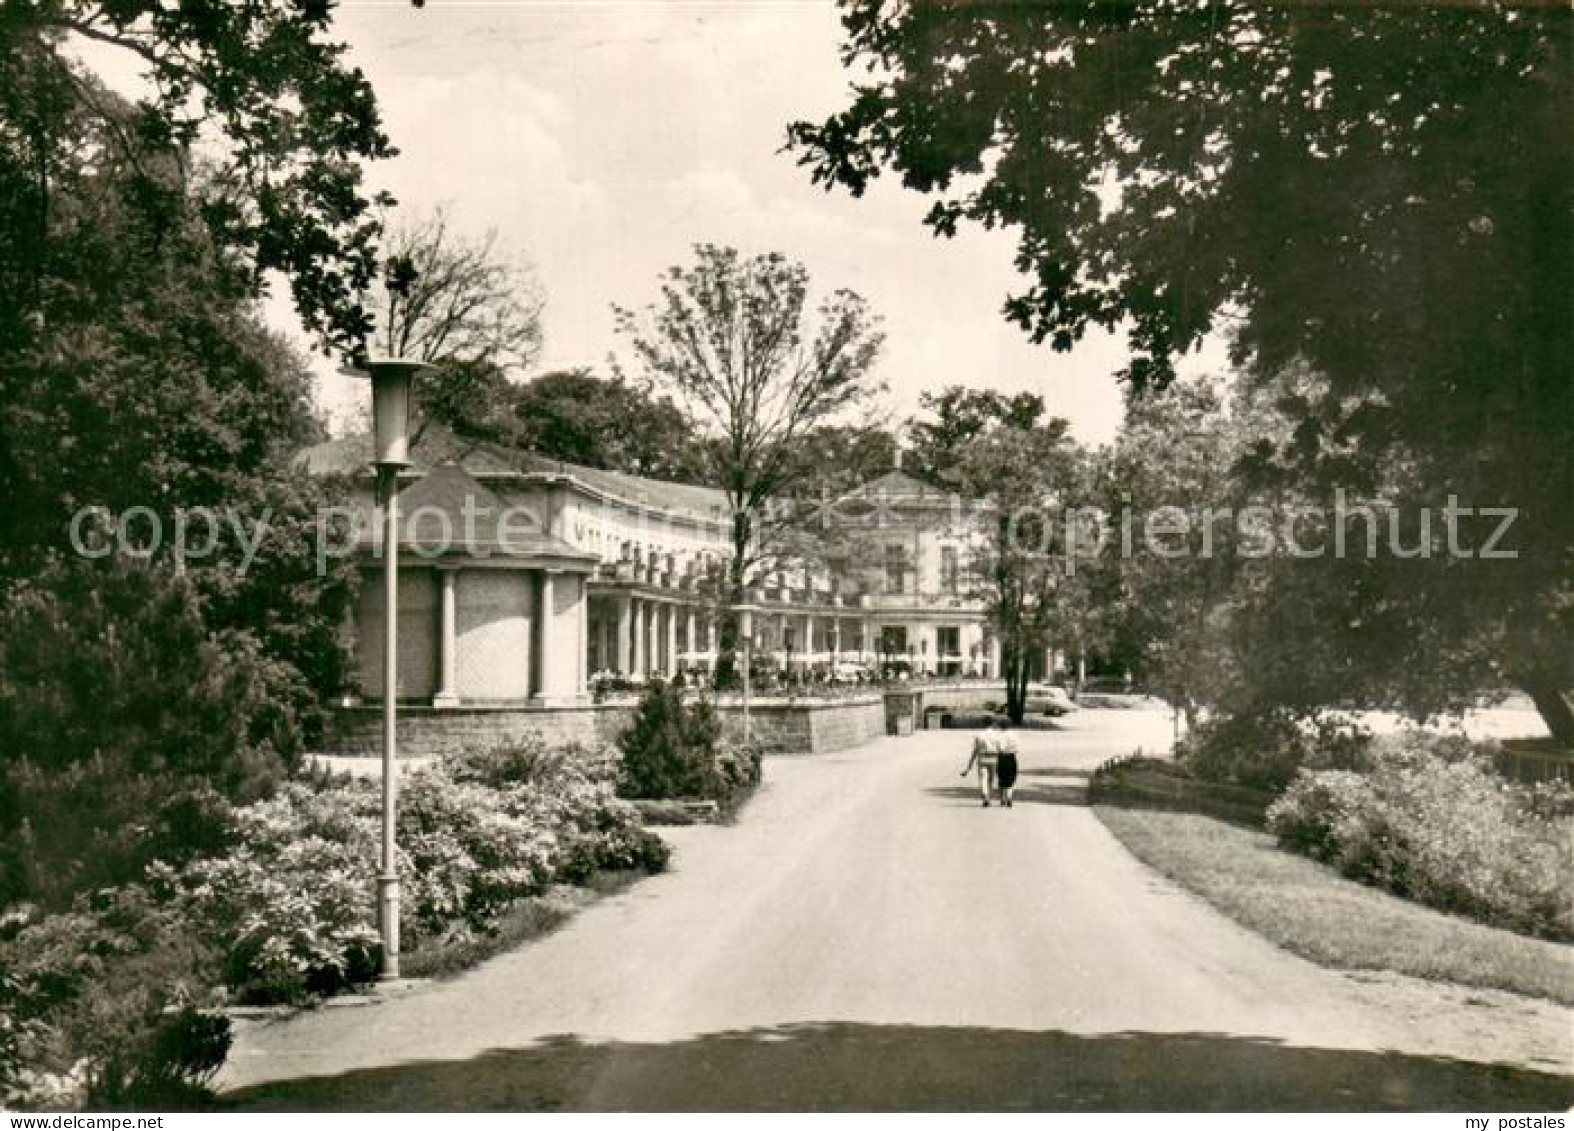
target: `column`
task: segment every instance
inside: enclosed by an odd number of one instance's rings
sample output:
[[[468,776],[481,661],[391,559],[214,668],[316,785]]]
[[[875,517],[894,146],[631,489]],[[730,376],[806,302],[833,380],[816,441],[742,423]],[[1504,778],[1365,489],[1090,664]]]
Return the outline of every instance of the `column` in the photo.
[[[557,659],[554,655],[555,635],[553,629],[555,605],[555,580],[552,573],[543,571],[539,575],[539,584],[536,621],[537,631],[537,665],[536,698],[545,700],[551,696],[555,680],[552,675],[558,668]]]
[[[589,685],[589,649],[590,645],[589,624],[589,602],[588,575],[577,575],[573,579],[577,594],[576,611],[576,652],[577,660],[575,685],[572,690],[572,695],[581,696],[586,695]]]
[[[989,644],[989,678],[998,679],[1002,677],[1001,664],[1001,645],[998,636],[992,635]]]
[[[439,567],[437,571],[440,582],[440,604],[438,642],[438,668],[437,689],[433,697],[433,707],[453,707],[458,705],[456,682],[456,599],[457,567]]]
[[[686,645],[691,657],[691,663],[698,667],[698,654],[701,650],[699,646],[697,627],[697,615],[694,607],[690,605],[687,609],[686,632]]]
[[[646,601],[647,619],[645,629],[645,672],[656,671],[661,669],[659,628],[660,607],[655,601]]]
[[[678,611],[676,605],[669,604],[665,605],[666,634],[666,653],[664,669],[669,679],[676,672],[678,652],[677,635]]]
[[[804,613],[803,618],[803,650],[805,671],[809,667],[811,656],[814,650],[813,643],[813,619],[812,614]]]
[[[631,596],[629,600],[630,620],[630,633],[628,639],[630,651],[630,663],[627,670],[629,675],[643,676],[645,672],[643,642],[645,611],[642,600]]]
[[[626,676],[632,672],[632,659],[631,650],[633,627],[632,607],[634,598],[627,596],[619,597],[617,604],[616,651],[615,667],[621,675]]]

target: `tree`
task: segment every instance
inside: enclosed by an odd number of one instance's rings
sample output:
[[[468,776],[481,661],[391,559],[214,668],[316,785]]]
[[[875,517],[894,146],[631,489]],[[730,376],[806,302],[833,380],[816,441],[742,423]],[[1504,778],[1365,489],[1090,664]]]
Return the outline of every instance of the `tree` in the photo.
[[[911,445],[911,468],[934,480],[944,480],[963,462],[968,446],[996,425],[1028,430],[1039,425],[1064,430],[1066,422],[1058,419],[1042,420],[1046,405],[1040,396],[1028,392],[1009,397],[994,390],[952,385],[937,393],[925,391],[920,398],[921,411],[931,414],[930,420],[918,416],[909,422],[908,433]]]
[[[1104,553],[1078,566],[1091,590],[1096,635],[1104,649],[1123,652],[1134,670],[1162,691],[1193,726],[1203,705],[1216,706],[1229,662],[1222,635],[1241,565],[1235,519],[1249,501],[1235,468],[1245,453],[1246,432],[1229,414],[1213,381],[1186,381],[1132,401],[1115,442],[1097,461],[1095,496],[1110,524],[1104,533]],[[1210,512],[1229,516],[1217,522]]]
[[[869,377],[884,338],[865,300],[849,290],[836,290],[820,302],[812,330],[805,321],[809,279],[807,269],[774,252],[745,258],[733,249],[700,243],[692,267],[672,267],[662,277],[660,300],[639,313],[616,307],[617,324],[654,388],[673,395],[695,438],[703,480],[723,489],[731,514],[732,549],[727,584],[730,602],[740,601],[755,570],[775,553],[775,536],[796,526],[789,518],[768,512],[769,503],[787,494],[803,473],[797,450],[806,434],[865,405],[879,388]],[[731,618],[723,620],[723,650],[730,648]]]
[[[341,689],[348,659],[337,631],[355,590],[352,564],[317,569],[311,535],[329,489],[287,469],[286,453],[318,436],[306,363],[260,320],[255,303],[268,270],[290,273],[299,310],[321,337],[351,351],[365,329],[355,297],[369,277],[375,228],[359,190],[359,161],[389,153],[366,82],[340,63],[341,48],[322,42],[330,6],[39,2],[6,5],[0,24],[0,490],[8,505],[0,538],[0,741],[7,753],[0,794],[7,889],[67,902],[74,889],[136,876],[163,829],[257,795],[294,760],[324,694]],[[71,35],[121,47],[147,64],[155,93],[133,106],[67,55]],[[104,511],[126,517],[125,535],[151,549],[144,555],[72,556],[72,534],[96,543]],[[202,510],[193,555],[176,560],[171,542],[178,522]]]
[[[541,346],[544,295],[529,264],[505,251],[494,228],[473,239],[454,231],[449,210],[442,206],[431,213],[389,227],[383,243],[384,266],[371,300],[374,352],[435,363],[441,369],[434,379],[418,383],[418,395],[425,420],[436,420],[466,435],[495,439],[508,430],[506,406],[512,382],[535,362]]]
[[[200,214],[218,244],[241,258],[253,293],[272,269],[286,275],[304,324],[326,343],[347,352],[360,348],[367,326],[357,298],[375,275],[376,202],[363,192],[361,162],[393,155],[370,87],[361,71],[344,64],[345,45],[329,40],[334,0],[272,5],[201,0],[173,5],[150,0],[23,0],[8,4],[0,21],[0,172],[4,253],[0,252],[9,332],[28,328],[48,296],[46,278],[54,246],[50,217],[71,199],[69,182],[99,145],[130,166],[143,208],[152,216],[184,199],[159,168],[170,163],[190,169],[198,151],[218,163],[202,197]],[[73,36],[118,50],[140,65],[153,92],[129,114],[66,50]]]
[[[1415,572],[1409,604],[1452,620],[1461,575],[1476,594],[1464,632],[1495,641],[1495,665],[1531,694],[1555,735],[1574,743],[1574,715],[1565,696],[1574,668],[1567,642],[1574,630],[1574,509],[1574,388],[1566,367],[1574,342],[1569,264],[1574,254],[1574,148],[1567,145],[1574,17],[1564,6],[1495,4],[1385,6],[1105,3],[991,6],[846,0],[847,63],[870,66],[849,107],[820,123],[795,123],[789,138],[817,181],[858,192],[888,167],[911,189],[937,195],[926,221],[938,234],[954,234],[964,222],[1014,229],[1028,289],[1006,301],[1005,314],[1038,341],[1069,351],[1090,327],[1127,328],[1134,358],[1123,375],[1137,393],[1172,379],[1174,357],[1222,326],[1232,329],[1237,358],[1260,383],[1300,366],[1314,379],[1295,405],[1291,438],[1275,456],[1318,495],[1339,477],[1403,464],[1417,498],[1441,502],[1451,492],[1478,505],[1517,507],[1525,519],[1516,559]],[[1416,665],[1436,664],[1437,654],[1416,650]]]
[[[1042,399],[1028,394],[1014,399],[953,386],[933,395],[925,394],[922,404],[935,418],[915,421],[911,428],[918,441],[914,448],[931,467],[938,466],[937,479],[978,502],[979,536],[968,563],[969,589],[983,603],[990,628],[999,642],[1008,716],[1020,724],[1035,663],[1055,639],[1079,632],[1082,604],[1063,515],[1082,501],[1087,490],[1085,455],[1067,439],[1065,419],[1045,416]]]
[[[209,631],[195,586],[166,566],[116,556],[101,562],[67,561],[52,565],[14,590],[0,609],[0,741],[7,754],[0,776],[0,903],[39,898],[56,907],[67,905],[75,892],[134,879],[155,853],[150,849],[169,828],[213,795],[241,802],[258,798],[299,758],[299,732],[289,706],[300,678],[293,669],[266,658],[248,633]]]
[[[337,631],[354,595],[354,566],[342,560],[319,572],[311,537],[330,488],[288,469],[286,454],[321,434],[311,413],[307,365],[256,314],[248,261],[218,243],[203,216],[204,183],[159,146],[129,151],[105,136],[136,121],[132,110],[86,76],[77,76],[96,106],[34,107],[51,149],[48,207],[25,269],[10,260],[25,288],[0,294],[0,320],[12,328],[0,381],[0,487],[9,507],[0,535],[0,723],[9,760],[0,790],[8,884],[64,902],[76,887],[135,876],[161,826],[210,796],[250,799],[291,762],[320,710],[320,696],[342,688],[348,658]],[[125,517],[124,536],[149,551],[132,561],[101,544],[103,513]],[[175,560],[174,531],[188,518],[191,556]]]
[[[442,206],[429,215],[394,226],[386,232],[383,247],[385,265],[373,308],[376,347],[383,354],[432,362],[484,363],[512,376],[531,366],[540,349],[544,297],[530,267],[513,259],[499,246],[497,229],[490,229],[478,239],[467,239],[453,231],[449,210]]]
[[[883,473],[894,465],[897,448],[896,436],[878,419],[871,418],[845,424],[824,424],[808,430],[801,436],[796,453],[797,466],[792,476],[797,494],[814,504],[834,500]]]
[[[217,507],[257,482],[278,476],[284,454],[319,434],[311,409],[309,368],[290,346],[263,326],[250,299],[246,265],[216,243],[200,215],[201,192],[175,164],[148,165],[101,141],[102,117],[72,113],[67,124],[84,130],[82,153],[53,176],[60,195],[48,209],[46,247],[29,315],[8,311],[26,329],[8,343],[6,365],[0,369],[0,492],[8,499],[8,520],[0,531],[0,579],[26,575],[49,553],[66,549],[68,523],[77,508],[95,505],[118,511],[134,506],[149,506],[167,520],[177,507]],[[146,205],[153,179],[163,203],[151,214]],[[99,90],[100,113],[109,114],[112,94]]]
[[[619,377],[599,378],[586,368],[540,375],[510,390],[511,442],[549,458],[643,476],[682,481],[693,477],[691,438],[684,417],[669,398],[652,396]]]

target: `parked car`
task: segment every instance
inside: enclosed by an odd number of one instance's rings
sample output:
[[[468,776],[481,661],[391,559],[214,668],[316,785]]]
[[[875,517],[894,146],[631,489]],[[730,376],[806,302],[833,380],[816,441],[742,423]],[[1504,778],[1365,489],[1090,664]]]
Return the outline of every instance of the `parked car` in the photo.
[[[1077,705],[1063,688],[1056,685],[1041,683],[1033,683],[1028,685],[1025,696],[1025,713],[1058,716],[1077,709]]]
[[[841,660],[833,663],[830,669],[830,676],[833,681],[839,683],[859,683],[871,681],[874,677],[873,672],[868,665],[849,660]]]
[[[1127,678],[1103,676],[1086,679],[1079,687],[1079,693],[1102,694],[1132,694],[1141,692],[1138,686]]]
[[[887,680],[906,680],[913,677],[913,665],[909,660],[903,659],[888,660],[883,661],[880,665],[880,678]]]

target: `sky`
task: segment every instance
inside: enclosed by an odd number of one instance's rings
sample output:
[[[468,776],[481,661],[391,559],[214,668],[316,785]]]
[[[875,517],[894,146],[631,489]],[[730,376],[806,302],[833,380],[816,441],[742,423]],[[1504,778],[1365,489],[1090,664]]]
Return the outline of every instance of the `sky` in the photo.
[[[447,203],[454,226],[474,236],[494,227],[509,251],[531,261],[547,299],[539,372],[584,364],[608,373],[607,358],[622,347],[613,330],[612,303],[636,308],[656,298],[658,274],[689,259],[694,242],[728,243],[747,253],[779,251],[807,266],[816,294],[845,286],[862,294],[883,317],[887,341],[876,373],[891,390],[885,404],[894,421],[916,412],[921,393],[955,383],[1040,394],[1084,442],[1105,442],[1119,425],[1122,397],[1112,374],[1126,359],[1120,341],[1094,333],[1069,356],[1034,346],[999,314],[1003,299],[1017,286],[1011,234],[967,228],[953,240],[936,239],[920,223],[929,201],[884,177],[861,199],[821,190],[781,147],[790,120],[821,118],[845,105],[850,76],[839,60],[840,29],[833,6],[827,2],[535,2],[531,0],[435,0],[419,11],[404,0],[344,0],[335,27],[371,80],[399,157],[372,166],[369,180],[416,213]],[[329,417],[340,423],[353,419],[367,388],[320,363],[319,399]],[[276,323],[292,320],[282,296],[268,305]]]

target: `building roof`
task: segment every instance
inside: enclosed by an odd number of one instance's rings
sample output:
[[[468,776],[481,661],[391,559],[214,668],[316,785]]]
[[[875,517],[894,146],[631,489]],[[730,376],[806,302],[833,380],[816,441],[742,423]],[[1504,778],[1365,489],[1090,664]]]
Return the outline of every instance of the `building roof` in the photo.
[[[458,463],[443,463],[399,492],[400,547],[428,557],[459,555],[477,558],[551,559],[589,563],[598,560],[596,555],[582,550],[551,533],[544,516],[523,505],[505,503],[498,495],[477,481]],[[369,529],[361,544],[374,544]]]
[[[461,438],[450,429],[434,421],[420,428],[410,451],[411,470],[418,473],[428,472],[445,463],[455,463],[472,476],[519,476],[520,470],[508,449],[500,445]],[[309,447],[296,454],[295,462],[311,474],[361,473],[368,470],[374,457],[373,435],[368,432],[335,439]]]
[[[478,479],[519,478],[529,475],[569,477],[595,491],[631,503],[667,511],[690,512],[707,516],[728,510],[725,493],[719,489],[594,468],[553,459],[503,445],[463,438],[441,424],[430,422],[423,427],[410,452],[412,475],[423,475],[446,463],[455,464]],[[319,443],[296,453],[295,462],[311,474],[361,473],[369,471],[374,453],[373,436],[368,432]]]
[[[440,467],[452,464],[473,480],[518,479],[541,476],[572,479],[590,490],[624,502],[665,512],[711,517],[729,513],[726,493],[718,488],[645,477],[561,461],[498,444],[461,438],[443,424],[428,422],[411,448],[411,473],[427,478]],[[863,484],[841,497],[845,500],[948,507],[958,494],[924,481],[901,469],[893,469]],[[332,440],[304,449],[295,458],[296,463],[312,474],[360,473],[369,471],[373,455],[373,437],[367,433]],[[407,497],[413,486],[400,495]]]
[[[894,469],[847,492],[845,499],[871,500],[878,499],[889,502],[911,502],[923,504],[946,504],[958,497],[958,493],[927,483],[900,469]]]
[[[662,510],[694,513],[709,516],[718,511],[725,514],[729,509],[725,492],[717,488],[644,477],[621,472],[603,470],[546,458],[532,453],[520,453],[523,469],[538,474],[568,476],[599,492],[627,501]]]

